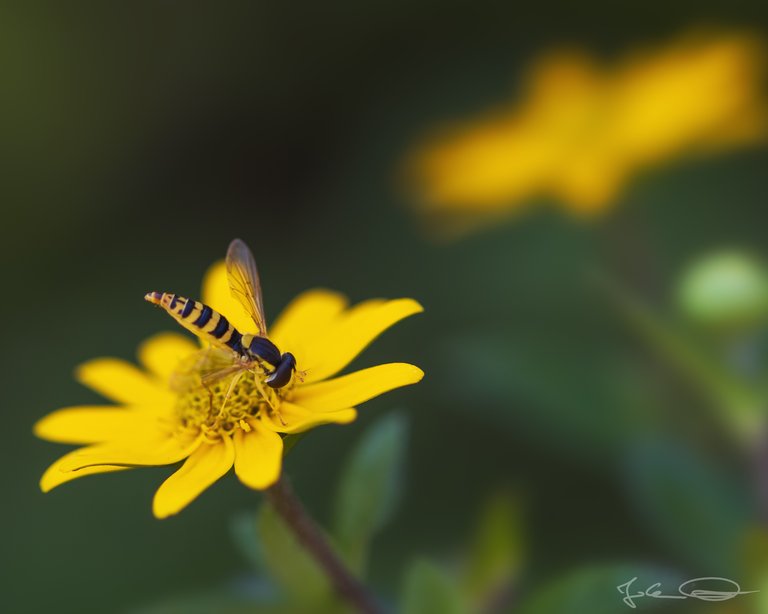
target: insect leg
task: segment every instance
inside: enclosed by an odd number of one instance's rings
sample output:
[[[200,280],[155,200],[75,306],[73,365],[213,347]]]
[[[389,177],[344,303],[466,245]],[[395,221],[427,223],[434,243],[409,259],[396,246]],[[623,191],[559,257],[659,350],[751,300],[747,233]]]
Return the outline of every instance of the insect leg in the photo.
[[[266,402],[269,407],[274,410],[273,402],[269,397],[267,393],[262,385],[259,377],[261,374],[257,371],[252,369],[251,372],[255,375],[254,380],[257,389],[262,397]],[[258,367],[263,368],[258,361],[254,364]]]
[[[277,396],[275,391],[271,389],[265,390],[260,380],[259,374],[257,372],[255,378],[254,378],[257,389],[266,402],[269,410],[277,415],[284,427],[286,424],[282,416],[277,408],[277,404],[274,397],[271,397],[270,394]],[[258,366],[263,369],[263,365],[257,361]]]
[[[221,406],[218,413],[219,417],[223,415],[226,404],[235,386],[239,381],[246,371],[242,370],[235,374],[231,381]]]

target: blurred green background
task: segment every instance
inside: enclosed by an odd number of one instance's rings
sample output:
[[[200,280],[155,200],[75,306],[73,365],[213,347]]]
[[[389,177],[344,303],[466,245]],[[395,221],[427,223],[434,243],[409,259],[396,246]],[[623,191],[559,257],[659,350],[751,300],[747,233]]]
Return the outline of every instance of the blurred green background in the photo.
[[[720,380],[683,359],[659,321],[676,311],[676,287],[689,264],[726,247],[766,261],[767,148],[756,146],[704,160],[677,163],[638,178],[606,215],[584,222],[545,205],[454,242],[437,242],[424,231],[397,183],[398,168],[407,150],[435,123],[473,114],[510,95],[531,58],[554,46],[575,45],[607,59],[639,45],[659,44],[698,24],[743,27],[768,38],[768,13],[763,2],[570,3],[390,2],[363,3],[4,3],[0,8],[2,263],[3,377],[1,607],[6,612],[123,612],[201,587],[221,585],[249,569],[230,538],[230,517],[256,507],[261,497],[227,476],[179,516],[160,522],[151,517],[150,498],[169,468],[140,470],[77,480],[43,496],[37,487],[40,475],[66,448],[34,439],[31,424],[54,408],[99,401],[71,378],[76,364],[105,354],[132,359],[139,341],[171,324],[141,301],[145,291],[159,289],[197,297],[201,274],[235,236],[245,239],[256,255],[271,319],[297,293],[314,285],[339,289],[356,301],[371,297],[415,297],[427,311],[388,332],[355,363],[356,367],[401,359],[418,364],[428,373],[423,383],[368,403],[352,427],[324,427],[302,441],[287,459],[287,471],[310,509],[325,523],[342,464],[368,424],[397,406],[410,421],[403,499],[397,514],[373,545],[371,583],[385,595],[400,591],[403,563],[418,555],[449,564],[456,559],[488,497],[507,487],[523,494],[526,546],[519,591],[531,593],[566,574],[613,562],[646,563],[680,571],[684,577],[724,575],[745,583],[753,570],[739,550],[749,531],[760,525],[750,445],[724,429]],[[730,365],[749,391],[764,389],[764,320],[739,337],[753,353],[750,369]],[[691,324],[714,356],[730,353]],[[617,612],[626,608],[609,582],[605,590]]]

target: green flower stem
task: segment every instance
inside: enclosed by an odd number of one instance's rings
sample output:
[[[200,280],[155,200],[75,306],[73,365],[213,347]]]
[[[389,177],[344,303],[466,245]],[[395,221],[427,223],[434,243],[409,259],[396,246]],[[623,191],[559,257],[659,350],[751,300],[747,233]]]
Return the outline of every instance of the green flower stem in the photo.
[[[329,543],[325,536],[296,495],[288,481],[283,477],[265,492],[271,504],[295,535],[298,541],[314,558],[327,575],[339,595],[360,612],[366,614],[381,614],[382,610],[365,586],[350,572]]]

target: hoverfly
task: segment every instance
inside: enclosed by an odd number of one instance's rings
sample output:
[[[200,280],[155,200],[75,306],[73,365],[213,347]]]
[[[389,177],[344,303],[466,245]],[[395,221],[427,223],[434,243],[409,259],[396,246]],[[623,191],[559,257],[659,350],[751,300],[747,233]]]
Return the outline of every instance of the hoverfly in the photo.
[[[264,381],[271,389],[279,389],[287,385],[296,371],[296,359],[290,352],[281,353],[274,343],[268,339],[259,275],[252,253],[243,241],[236,239],[230,243],[226,257],[226,267],[230,291],[250,316],[255,326],[256,335],[241,333],[222,315],[203,303],[171,293],[150,292],[145,295],[145,300],[163,308],[181,325],[212,345],[214,350],[194,357],[196,362],[190,370],[200,374],[201,383],[207,388],[210,384],[224,377],[234,376],[229,388],[231,392],[238,378],[247,371],[262,370],[268,375]],[[268,399],[270,395],[264,394],[264,398]]]

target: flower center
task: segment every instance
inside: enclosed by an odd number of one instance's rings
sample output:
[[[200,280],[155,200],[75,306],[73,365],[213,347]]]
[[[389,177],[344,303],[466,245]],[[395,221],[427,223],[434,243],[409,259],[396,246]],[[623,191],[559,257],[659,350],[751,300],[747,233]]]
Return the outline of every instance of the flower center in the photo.
[[[250,431],[249,420],[260,419],[264,416],[278,412],[281,401],[292,385],[276,390],[266,385],[267,371],[258,364],[232,372],[238,364],[236,360],[231,359],[229,368],[220,369],[224,375],[219,377],[198,367],[191,372],[181,369],[176,373],[176,377],[182,377],[189,381],[191,375],[197,383],[183,388],[178,397],[176,408],[182,427],[186,430],[201,432],[208,440],[218,440],[224,436],[231,436],[238,429]]]

